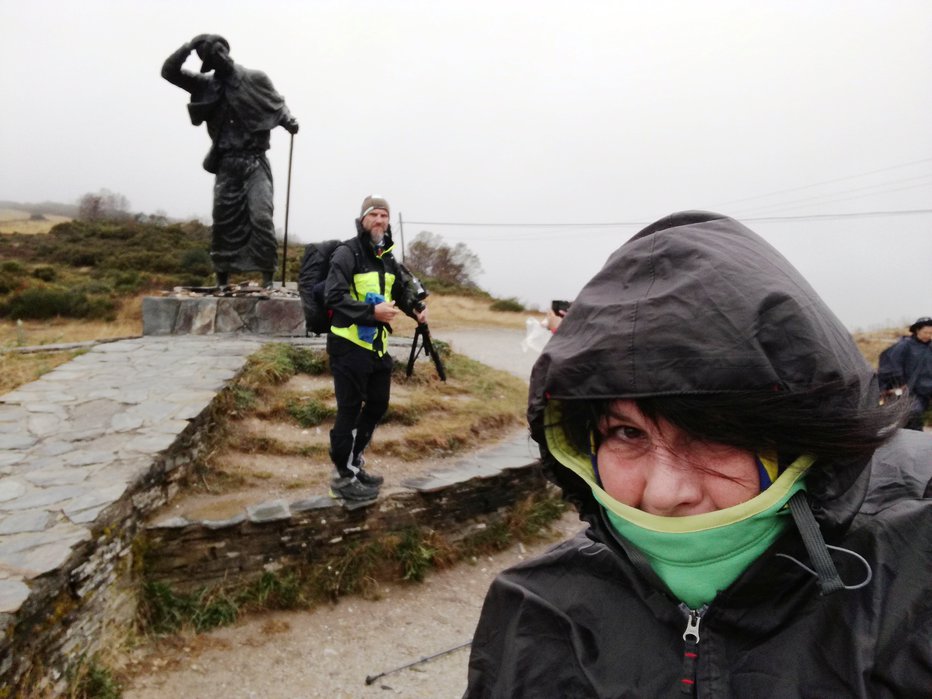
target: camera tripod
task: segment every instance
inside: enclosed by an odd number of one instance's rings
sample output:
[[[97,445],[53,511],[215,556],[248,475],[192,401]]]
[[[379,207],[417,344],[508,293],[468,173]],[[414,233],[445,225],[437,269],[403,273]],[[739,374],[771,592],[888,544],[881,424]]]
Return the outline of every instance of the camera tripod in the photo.
[[[415,361],[420,353],[419,340],[422,341],[422,346],[424,353],[432,359],[438,375],[441,381],[446,381],[446,373],[441,358],[433,346],[429,329],[426,323],[418,323],[415,333],[407,366],[406,375],[410,377],[412,375]]]

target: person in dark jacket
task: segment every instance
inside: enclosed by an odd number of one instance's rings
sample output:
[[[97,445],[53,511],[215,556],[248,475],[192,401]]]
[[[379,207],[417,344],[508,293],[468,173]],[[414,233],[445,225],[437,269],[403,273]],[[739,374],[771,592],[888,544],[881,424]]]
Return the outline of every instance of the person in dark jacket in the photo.
[[[617,250],[578,296],[532,370],[528,414],[532,436],[540,445],[542,464],[589,526],[574,538],[498,576],[488,592],[473,641],[468,674],[467,698],[572,697],[921,697],[932,691],[932,547],[932,437],[897,429],[905,414],[896,404],[881,405],[876,377],[841,324],[794,268],[761,238],[733,219],[707,212],[682,212],[653,223]]]
[[[426,322],[427,308],[416,296],[412,278],[394,258],[388,203],[383,197],[372,195],[364,199],[356,224],[357,236],[337,248],[332,255],[325,287],[326,304],[332,313],[327,345],[337,404],[337,414],[330,435],[330,457],[338,474],[331,485],[332,494],[348,500],[370,500],[376,498],[384,477],[365,471],[363,453],[389,404],[393,360],[387,349],[391,322],[401,310],[421,323]]]
[[[910,412],[906,427],[910,429],[922,431],[924,427],[924,414],[928,408],[932,399],[932,317],[920,317],[909,328],[910,334],[882,352],[879,361],[879,377],[882,388],[890,395],[901,396],[906,395],[910,402]]]

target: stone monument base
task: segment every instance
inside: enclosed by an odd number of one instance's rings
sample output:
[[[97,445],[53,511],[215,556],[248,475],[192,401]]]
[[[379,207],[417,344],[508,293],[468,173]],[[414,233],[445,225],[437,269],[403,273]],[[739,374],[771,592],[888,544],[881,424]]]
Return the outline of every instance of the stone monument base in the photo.
[[[168,296],[164,297],[145,297],[142,304],[143,326],[143,335],[173,335],[186,334],[203,335],[219,333],[242,333],[273,336],[303,336],[305,332],[305,320],[301,300],[297,297],[266,297],[246,296],[242,297],[212,296]]]

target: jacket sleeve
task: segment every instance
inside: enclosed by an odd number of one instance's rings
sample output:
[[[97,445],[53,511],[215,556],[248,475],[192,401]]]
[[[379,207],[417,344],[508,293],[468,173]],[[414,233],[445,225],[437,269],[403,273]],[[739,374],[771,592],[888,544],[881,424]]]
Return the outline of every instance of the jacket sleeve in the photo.
[[[350,293],[356,264],[355,254],[349,245],[342,245],[333,253],[325,287],[326,307],[334,311],[334,321],[348,321],[347,325],[353,324],[373,326],[376,322],[372,305],[354,299]]]
[[[907,346],[905,342],[901,341],[883,351],[879,356],[878,378],[881,389],[885,390],[906,385],[907,381],[905,365]]]

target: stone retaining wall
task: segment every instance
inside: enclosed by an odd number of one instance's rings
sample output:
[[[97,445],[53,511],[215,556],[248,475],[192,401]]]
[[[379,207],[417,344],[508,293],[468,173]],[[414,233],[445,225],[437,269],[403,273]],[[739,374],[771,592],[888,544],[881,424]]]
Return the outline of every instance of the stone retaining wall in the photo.
[[[145,568],[147,579],[168,584],[174,591],[185,592],[230,581],[245,582],[257,579],[266,571],[295,568],[331,557],[349,545],[412,528],[426,528],[442,534],[452,540],[458,540],[506,516],[514,505],[545,490],[546,482],[535,463],[514,468],[490,469],[483,474],[452,481],[443,474],[417,479],[414,490],[394,494],[369,505],[347,508],[328,497],[317,497],[288,504],[280,500],[260,504],[229,520],[192,522],[177,517],[147,527],[145,546]]]
[[[173,497],[206,445],[206,436],[213,425],[213,412],[208,409],[190,423],[171,447],[158,456],[131,489],[97,516],[86,540],[72,547],[70,557],[51,572],[30,580],[30,595],[14,614],[0,614],[0,622],[7,631],[0,639],[0,697],[29,697],[60,696],[67,687],[66,670],[83,656],[89,656],[110,643],[125,637],[135,620],[137,605],[137,586],[133,550],[136,537],[149,515]]]

